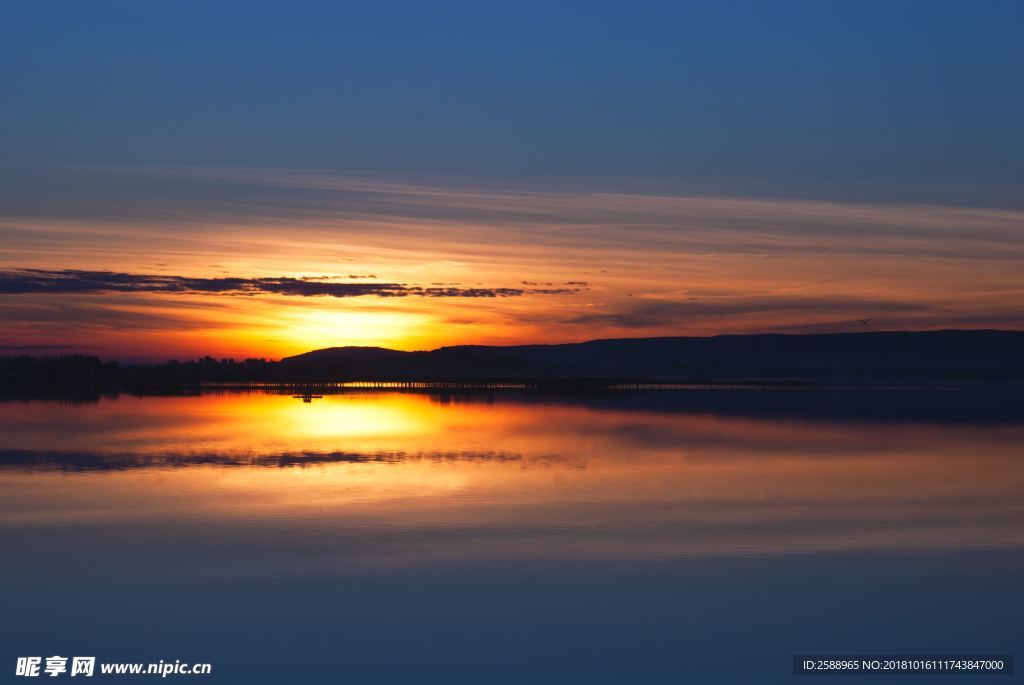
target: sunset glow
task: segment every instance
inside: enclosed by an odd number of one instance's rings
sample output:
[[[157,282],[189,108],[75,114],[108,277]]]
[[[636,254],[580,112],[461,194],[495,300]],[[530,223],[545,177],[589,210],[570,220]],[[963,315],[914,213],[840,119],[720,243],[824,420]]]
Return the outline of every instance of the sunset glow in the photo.
[[[448,345],[578,341],[596,338],[760,332],[857,331],[870,319],[871,329],[1010,328],[1024,326],[1019,301],[1024,292],[1024,214],[1012,210],[696,196],[499,187],[466,187],[444,181],[405,183],[314,173],[225,170],[147,170],[142,177],[153,190],[145,205],[108,203],[97,218],[2,217],[0,304],[6,321],[2,344],[10,348],[45,346],[122,358],[187,358],[201,355],[278,358],[325,346],[372,345],[408,350]],[[198,193],[213,180],[226,185],[222,201],[212,208],[199,205]],[[298,192],[315,193],[315,205],[297,205],[287,198]],[[271,189],[277,199],[253,202]]]
[[[1024,549],[1024,1],[514,0],[247,0],[40,0],[5,3],[0,34],[0,667],[18,682],[158,682],[212,685],[346,685],[783,684],[907,675],[906,683],[1014,674],[1021,657]]]

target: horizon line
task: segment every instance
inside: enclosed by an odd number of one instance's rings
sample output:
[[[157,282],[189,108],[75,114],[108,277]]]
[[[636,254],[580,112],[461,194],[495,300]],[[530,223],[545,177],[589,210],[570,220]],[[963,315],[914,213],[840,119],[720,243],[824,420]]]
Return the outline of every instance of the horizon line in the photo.
[[[869,335],[967,333],[989,333],[1024,334],[1024,330],[988,328],[943,328],[939,329],[909,329],[838,331],[787,333],[773,332],[751,333],[723,333],[711,335],[677,335],[607,338],[594,338],[571,342],[551,343],[538,342],[507,345],[477,344],[472,343],[442,346],[430,349],[404,350],[373,345],[338,345],[313,348],[301,353],[281,357],[277,359],[262,357],[214,357],[210,354],[188,359],[167,358],[162,361],[135,362],[72,351],[76,347],[47,344],[37,345],[0,345],[0,358],[27,357],[38,359],[52,359],[78,356],[138,365],[164,364],[179,361],[187,362],[207,359],[239,361],[254,360],[277,363],[315,353],[332,350],[377,350],[399,354],[428,354],[442,350],[470,348],[513,349],[529,347],[564,347],[597,343],[666,340],[709,340],[725,338],[802,338]],[[38,355],[30,354],[32,350],[55,352],[60,349],[68,349],[67,353]],[[21,354],[13,353],[22,350]]]

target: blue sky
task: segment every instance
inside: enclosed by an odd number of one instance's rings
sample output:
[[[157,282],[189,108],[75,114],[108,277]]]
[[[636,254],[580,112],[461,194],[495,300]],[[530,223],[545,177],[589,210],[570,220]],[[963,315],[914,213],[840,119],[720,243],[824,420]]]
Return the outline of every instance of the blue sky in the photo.
[[[330,345],[369,344],[414,349],[465,343],[565,342],[603,337],[868,330],[960,328],[1022,328],[1024,288],[1024,1],[839,1],[458,2],[52,1],[6,3],[0,28],[0,349],[74,349],[116,358],[284,355]]]
[[[3,155],[7,165],[180,165],[282,167],[468,175],[728,179],[816,192],[820,187],[862,184],[957,187],[1009,186],[1024,181],[1024,40],[1024,2],[725,2],[203,2],[24,2],[7,5],[0,31]]]

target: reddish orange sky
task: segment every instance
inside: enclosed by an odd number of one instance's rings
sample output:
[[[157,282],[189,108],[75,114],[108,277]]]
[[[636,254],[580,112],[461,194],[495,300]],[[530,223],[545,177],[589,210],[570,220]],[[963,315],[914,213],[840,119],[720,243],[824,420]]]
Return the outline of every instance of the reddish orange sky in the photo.
[[[148,190],[125,198],[102,193],[0,216],[0,312],[4,325],[0,340],[6,352],[73,351],[127,359],[187,358],[202,355],[275,358],[330,345],[369,345],[418,350],[462,343],[503,344],[576,341],[604,337],[737,333],[1024,327],[1024,212],[1008,209],[699,195],[605,183],[599,188],[556,183],[532,186],[472,183],[449,179],[404,179],[262,169],[145,169],[132,172]]]

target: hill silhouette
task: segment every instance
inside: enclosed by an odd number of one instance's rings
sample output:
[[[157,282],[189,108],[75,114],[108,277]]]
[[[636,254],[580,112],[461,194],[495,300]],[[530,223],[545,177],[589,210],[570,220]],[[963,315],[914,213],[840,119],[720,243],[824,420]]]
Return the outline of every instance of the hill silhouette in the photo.
[[[452,346],[424,352],[403,352],[380,348],[341,347],[321,349],[282,359],[281,365],[303,375],[311,372],[326,377],[369,380],[382,379],[558,378],[707,379],[827,379],[982,378],[998,380],[1024,377],[1024,332],[985,330],[948,330],[921,332],[878,332],[790,335],[779,334],[611,339],[568,344],[505,346]]]
[[[1024,331],[948,330],[927,332],[878,332],[799,335],[736,335],[596,340],[582,343],[547,345],[443,347],[432,351],[406,352],[377,347],[337,347],[316,350],[277,361],[203,358],[187,362],[169,361],[162,364],[130,365],[83,355],[0,357],[0,397],[35,398],[59,397],[71,401],[90,401],[124,391],[139,393],[194,393],[209,384],[242,386],[267,383],[306,388],[344,382],[424,382],[446,387],[501,387],[508,386],[581,392],[640,384],[692,383],[727,384],[910,385],[1024,383]]]

